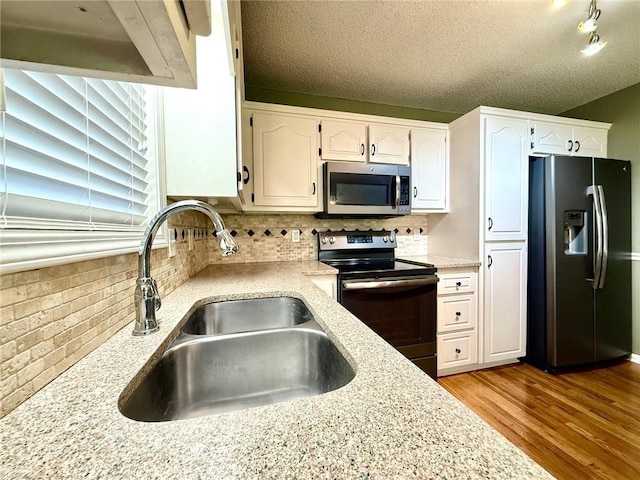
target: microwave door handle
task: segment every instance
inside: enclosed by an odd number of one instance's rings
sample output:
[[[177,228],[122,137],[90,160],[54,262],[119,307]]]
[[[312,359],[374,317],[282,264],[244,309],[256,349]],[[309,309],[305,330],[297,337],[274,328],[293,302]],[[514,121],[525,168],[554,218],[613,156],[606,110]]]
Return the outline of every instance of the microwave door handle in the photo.
[[[401,188],[401,180],[400,175],[396,175],[395,180],[396,185],[395,192],[395,207],[398,208],[400,204]]]

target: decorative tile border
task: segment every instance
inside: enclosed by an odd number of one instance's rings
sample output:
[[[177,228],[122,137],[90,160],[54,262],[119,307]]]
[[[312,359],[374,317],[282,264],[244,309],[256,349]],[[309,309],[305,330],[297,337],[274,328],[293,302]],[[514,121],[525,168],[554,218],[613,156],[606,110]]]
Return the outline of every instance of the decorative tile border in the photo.
[[[427,215],[414,215],[384,219],[319,219],[312,215],[269,215],[245,214],[224,216],[225,225],[240,247],[240,251],[235,255],[228,257],[220,257],[216,241],[209,242],[211,263],[241,263],[266,261],[317,260],[317,233],[327,231],[359,231],[386,230],[395,232],[398,239],[397,256],[421,255],[426,254],[427,236]],[[300,230],[300,242],[292,242],[291,235],[293,230]],[[418,231],[421,235],[416,239],[413,234]]]

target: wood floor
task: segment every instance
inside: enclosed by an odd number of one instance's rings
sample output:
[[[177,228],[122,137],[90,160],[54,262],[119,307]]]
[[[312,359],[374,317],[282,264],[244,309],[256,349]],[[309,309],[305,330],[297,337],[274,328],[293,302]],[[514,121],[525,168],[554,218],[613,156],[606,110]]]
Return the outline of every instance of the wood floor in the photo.
[[[625,362],[614,366],[588,371],[551,375],[526,364],[514,365],[444,377],[438,380],[440,384],[558,479],[640,479],[640,364]]]

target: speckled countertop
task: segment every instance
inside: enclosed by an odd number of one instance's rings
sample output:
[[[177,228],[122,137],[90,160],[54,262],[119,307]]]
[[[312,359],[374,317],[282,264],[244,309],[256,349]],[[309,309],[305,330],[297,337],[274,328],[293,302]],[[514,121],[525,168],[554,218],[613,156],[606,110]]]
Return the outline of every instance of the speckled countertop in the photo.
[[[464,268],[476,268],[480,266],[480,262],[472,260],[441,256],[431,255],[409,256],[397,255],[397,258],[424,263],[429,263],[434,265],[439,269]]]
[[[158,315],[162,331],[148,337],[132,337],[131,324],[0,421],[1,455],[0,472],[5,479],[82,478],[131,479],[190,479],[337,478],[341,479],[454,478],[551,478],[545,471],[320,290],[305,275],[333,273],[333,269],[317,261],[211,266],[167,296]],[[156,423],[137,422],[122,416],[117,407],[119,395],[136,374],[155,355],[159,354],[196,301],[288,294],[303,299],[358,373],[344,388],[313,397],[261,407],[179,421]]]

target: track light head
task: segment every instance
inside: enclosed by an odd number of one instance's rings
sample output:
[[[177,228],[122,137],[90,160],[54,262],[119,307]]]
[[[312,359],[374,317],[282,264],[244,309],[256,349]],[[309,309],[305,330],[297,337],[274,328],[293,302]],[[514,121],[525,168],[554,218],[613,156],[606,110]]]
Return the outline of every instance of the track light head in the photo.
[[[591,33],[588,44],[585,49],[581,50],[581,53],[586,56],[591,56],[597,53],[601,50],[606,46],[608,42],[601,42],[599,36],[595,33]]]

